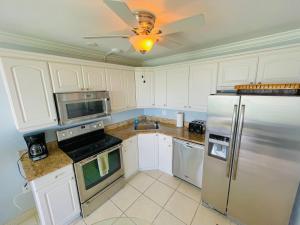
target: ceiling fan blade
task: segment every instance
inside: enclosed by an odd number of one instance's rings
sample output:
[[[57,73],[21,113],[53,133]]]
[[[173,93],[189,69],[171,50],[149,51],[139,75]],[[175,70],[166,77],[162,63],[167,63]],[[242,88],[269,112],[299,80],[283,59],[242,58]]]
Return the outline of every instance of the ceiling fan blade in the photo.
[[[183,32],[175,32],[177,33],[173,33],[165,35],[161,35],[159,41],[158,40],[157,44],[166,48],[172,49],[177,48],[178,48],[182,47],[185,40],[184,36],[182,36],[183,34]]]
[[[126,3],[122,0],[104,0],[104,3],[113,11],[126,23],[130,26],[132,27],[136,27],[138,26],[138,22],[135,15],[134,14],[129,8]]]
[[[165,25],[160,27],[160,29],[164,35],[167,34],[174,33],[180,31],[184,31],[193,30],[198,27],[203,25],[205,23],[205,19],[203,14],[199,14],[194,16],[185,18]]]
[[[129,38],[129,35],[109,35],[105,36],[92,36],[82,37],[85,39],[98,39],[113,38]]]
[[[183,44],[177,41],[170,39],[166,37],[165,37],[161,39],[157,42],[157,45],[170,49],[179,48],[183,46]]]

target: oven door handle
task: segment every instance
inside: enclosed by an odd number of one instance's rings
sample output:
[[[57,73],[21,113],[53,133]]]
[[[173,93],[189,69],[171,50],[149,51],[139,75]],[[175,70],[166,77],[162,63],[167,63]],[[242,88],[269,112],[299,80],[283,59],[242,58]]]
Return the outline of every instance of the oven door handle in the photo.
[[[120,149],[120,152],[122,147],[121,145],[116,145],[118,146],[115,146],[104,151],[98,154],[92,156],[88,158],[82,160],[76,163],[74,163],[82,167],[83,166],[96,158],[100,155],[105,154],[107,154],[114,151],[118,149]]]

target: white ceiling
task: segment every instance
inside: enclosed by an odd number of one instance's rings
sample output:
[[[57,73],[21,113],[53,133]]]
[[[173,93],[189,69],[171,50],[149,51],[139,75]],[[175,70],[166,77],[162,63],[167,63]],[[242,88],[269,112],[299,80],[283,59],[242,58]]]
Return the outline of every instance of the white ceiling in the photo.
[[[145,55],[137,53],[125,53],[122,55],[133,57],[147,59],[179,53],[192,50],[205,48],[227,43],[237,41],[288,30],[300,27],[300,0],[124,0],[132,10],[145,9],[154,13],[157,17],[157,23],[162,25],[180,19],[201,13],[205,14],[205,26],[200,26],[194,25],[194,31],[185,32],[182,38],[184,45],[180,48],[171,50],[161,47],[155,46],[151,52]],[[120,19],[100,0],[0,0],[0,30],[7,32],[19,34],[42,39],[75,45],[83,47],[97,49],[100,51],[108,51],[113,48],[119,48],[125,51],[131,47],[126,39],[106,39],[95,41],[99,46],[88,46],[89,41],[84,40],[82,37],[87,36],[112,34],[122,31],[126,33],[129,30],[126,24]]]

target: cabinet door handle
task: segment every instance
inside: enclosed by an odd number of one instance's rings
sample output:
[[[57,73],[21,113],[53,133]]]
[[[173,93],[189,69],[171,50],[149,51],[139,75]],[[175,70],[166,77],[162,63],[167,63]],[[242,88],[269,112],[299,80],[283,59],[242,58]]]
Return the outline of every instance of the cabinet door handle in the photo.
[[[55,176],[55,180],[56,179],[65,174],[64,172],[61,173]]]

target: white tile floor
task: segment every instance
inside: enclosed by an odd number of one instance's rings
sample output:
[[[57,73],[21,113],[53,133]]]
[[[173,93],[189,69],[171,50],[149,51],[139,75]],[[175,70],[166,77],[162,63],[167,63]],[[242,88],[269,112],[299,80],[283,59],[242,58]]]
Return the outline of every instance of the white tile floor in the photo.
[[[130,180],[125,187],[121,190],[108,201],[89,216],[73,224],[74,225],[89,225],[108,218],[121,216],[136,217],[145,220],[154,225],[234,225],[234,223],[230,222],[227,218],[216,212],[201,205],[201,191],[196,187],[176,178],[158,171],[147,171],[139,173]],[[38,225],[37,218],[33,217],[19,225]]]

